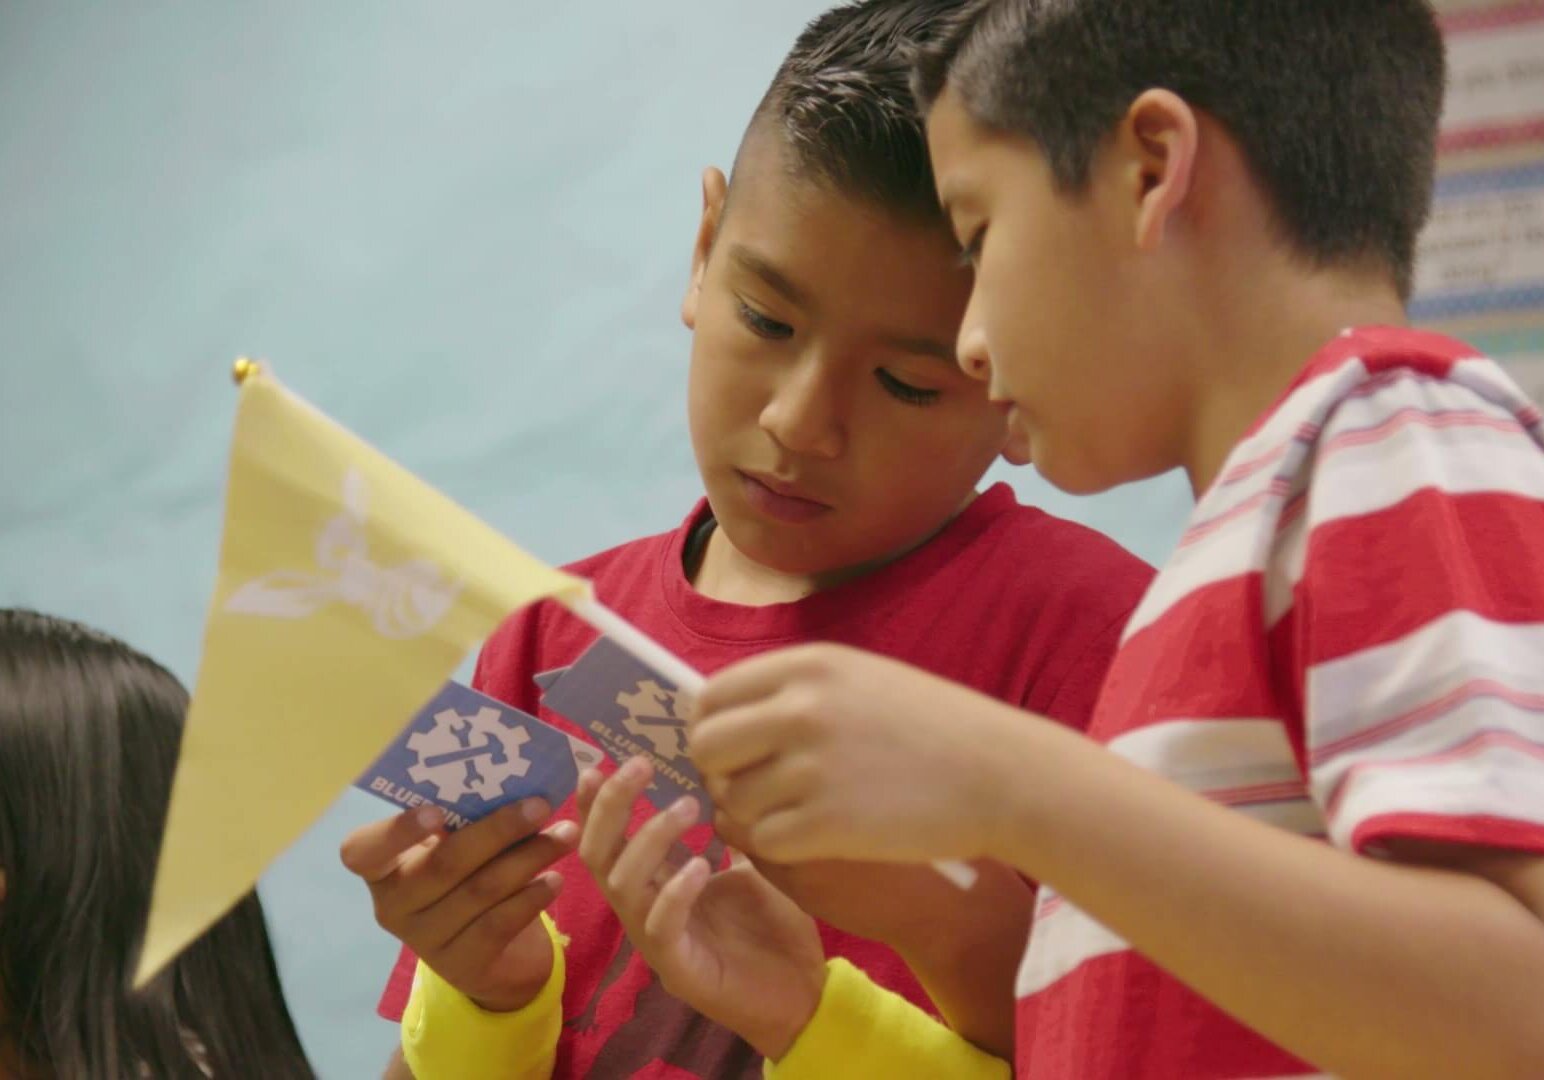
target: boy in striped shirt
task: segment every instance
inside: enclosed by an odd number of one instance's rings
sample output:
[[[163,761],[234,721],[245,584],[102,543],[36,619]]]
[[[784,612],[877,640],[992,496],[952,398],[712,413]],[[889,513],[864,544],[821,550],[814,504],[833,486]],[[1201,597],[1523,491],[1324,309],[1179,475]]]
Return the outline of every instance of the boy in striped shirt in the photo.
[[[1019,1072],[1030,1077],[1544,1076],[1544,422],[1498,366],[1459,342],[1404,325],[1415,239],[1428,208],[1445,64],[1437,25],[1419,0],[991,0],[974,6],[917,71],[940,196],[977,276],[958,344],[960,364],[1015,407],[1041,472],[1063,488],[1087,493],[1182,466],[1198,497],[1190,528],[1128,626],[1086,739],[939,680],[859,652],[814,646],[750,660],[715,677],[697,706],[692,752],[718,803],[768,859],[996,857],[1044,883],[1019,981]]]

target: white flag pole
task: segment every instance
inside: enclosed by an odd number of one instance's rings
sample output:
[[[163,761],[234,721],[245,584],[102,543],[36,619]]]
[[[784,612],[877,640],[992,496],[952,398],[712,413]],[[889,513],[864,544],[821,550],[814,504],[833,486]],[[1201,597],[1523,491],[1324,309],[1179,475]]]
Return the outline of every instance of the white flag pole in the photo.
[[[691,697],[699,696],[705,684],[705,678],[687,663],[591,595],[566,602],[566,606],[575,614],[634,657],[670,680],[682,691]]]

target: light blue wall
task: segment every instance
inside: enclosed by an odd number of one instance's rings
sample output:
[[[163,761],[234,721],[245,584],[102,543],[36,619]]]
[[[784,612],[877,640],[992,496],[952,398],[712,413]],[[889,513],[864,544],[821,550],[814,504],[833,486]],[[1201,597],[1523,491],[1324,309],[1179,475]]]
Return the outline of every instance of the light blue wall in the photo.
[[[414,4],[353,1],[253,5],[7,1],[0,5],[0,604],[26,604],[87,620],[128,638],[191,680],[218,537],[218,504],[233,398],[226,371],[238,352],[265,355],[293,387],[543,556],[563,560],[675,523],[698,492],[684,427],[683,378],[688,341],[676,315],[696,219],[700,167],[729,162],[741,128],[782,53],[823,0]],[[385,1058],[394,1032],[370,1013],[393,950],[371,920],[366,894],[336,866],[338,839],[381,811],[361,795],[346,798],[263,882],[288,989],[310,1051],[325,1077],[368,1077]],[[1085,502],[1052,495],[1029,472],[1013,478],[1024,495],[1107,530],[1151,560],[1161,558],[1175,538],[1187,495],[1173,478]]]

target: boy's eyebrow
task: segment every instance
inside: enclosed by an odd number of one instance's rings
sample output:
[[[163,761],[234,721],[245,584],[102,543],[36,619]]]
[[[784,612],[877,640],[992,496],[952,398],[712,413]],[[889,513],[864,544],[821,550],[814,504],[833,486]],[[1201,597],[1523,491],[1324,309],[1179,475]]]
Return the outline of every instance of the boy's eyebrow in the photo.
[[[742,269],[759,277],[770,287],[790,302],[801,307],[809,307],[807,294],[766,259],[742,244],[737,243],[731,246],[729,254],[732,261],[739,265]]]
[[[807,293],[786,276],[769,261],[743,244],[735,243],[729,249],[729,258],[744,270],[755,275],[793,304],[808,310],[811,306]],[[885,334],[881,340],[882,345],[897,351],[940,359],[952,366],[957,362],[953,345],[930,338],[896,334]]]

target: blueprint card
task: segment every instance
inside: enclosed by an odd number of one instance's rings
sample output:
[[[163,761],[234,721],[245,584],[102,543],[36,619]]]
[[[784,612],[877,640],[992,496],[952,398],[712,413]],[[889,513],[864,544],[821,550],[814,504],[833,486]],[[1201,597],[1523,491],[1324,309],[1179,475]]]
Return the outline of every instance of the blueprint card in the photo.
[[[575,790],[579,773],[602,762],[598,749],[566,734],[525,713],[452,681],[447,682],[355,783],[356,788],[405,808],[431,802],[446,811],[451,830],[482,818],[500,806],[538,795],[557,809]]]
[[[676,685],[602,636],[571,666],[556,673],[557,677],[544,686],[542,704],[569,718],[619,763],[641,754],[651,758],[657,778],[645,794],[656,807],[664,809],[685,793],[697,797],[706,820],[712,813],[711,801],[702,787],[701,777],[689,759],[685,720],[678,711],[679,700]]]

